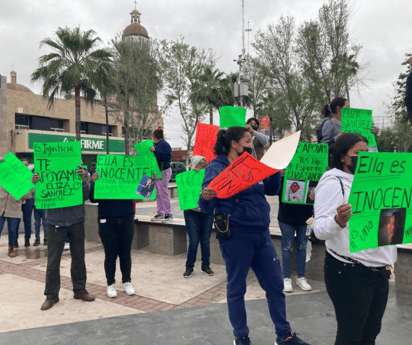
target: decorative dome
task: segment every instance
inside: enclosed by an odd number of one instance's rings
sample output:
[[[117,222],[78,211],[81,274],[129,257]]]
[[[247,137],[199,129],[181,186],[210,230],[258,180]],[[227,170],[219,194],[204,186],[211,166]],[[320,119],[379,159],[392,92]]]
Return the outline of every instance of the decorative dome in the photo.
[[[124,33],[123,31],[123,36],[142,36],[148,39],[149,39],[148,33],[146,29],[140,24],[140,19],[141,13],[139,12],[135,9],[130,13],[131,17],[131,24],[125,28]]]
[[[33,94],[34,94],[30,89],[25,86],[21,85],[22,84],[17,84],[17,74],[13,69],[10,74],[11,78],[11,83],[7,83],[7,89],[12,90],[30,93]]]

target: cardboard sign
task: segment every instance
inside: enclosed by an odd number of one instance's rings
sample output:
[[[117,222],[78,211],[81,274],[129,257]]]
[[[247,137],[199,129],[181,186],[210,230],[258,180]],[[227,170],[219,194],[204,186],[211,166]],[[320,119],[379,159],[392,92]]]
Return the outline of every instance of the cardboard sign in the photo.
[[[0,185],[17,200],[21,199],[24,195],[34,188],[34,186],[31,181],[33,175],[31,171],[27,168],[25,164],[20,161],[11,151],[4,156],[4,162],[0,162]]]
[[[351,252],[357,252],[362,250],[376,248],[380,246],[412,243],[412,153],[378,153],[360,152],[349,198],[353,214],[349,220],[349,239]]]
[[[270,128],[270,117],[268,116],[264,117],[263,116],[260,120],[260,128],[263,129],[269,130]]]
[[[358,133],[366,138],[368,142],[369,151],[377,151],[377,145],[375,137],[371,130],[373,124],[372,115],[372,110],[351,108],[342,108],[341,119],[341,131],[344,132]]]
[[[274,143],[267,151],[260,161],[262,163],[274,169],[278,169],[279,170],[284,169],[288,166],[296,151],[299,143],[301,131],[299,131]]]
[[[146,157],[154,166],[155,172],[157,176],[157,178],[161,179],[162,175],[159,167],[157,163],[156,157],[152,151],[151,152],[150,147],[154,146],[154,144],[153,140],[146,140],[139,143],[137,143],[133,146],[139,157]]]
[[[182,211],[192,209],[198,207],[198,203],[199,197],[201,193],[201,188],[205,173],[205,169],[202,169],[198,172],[193,170],[181,173],[176,176],[176,181],[178,192],[178,196],[180,208]]]
[[[315,188],[322,175],[326,171],[328,164],[328,152],[329,148],[326,143],[317,144],[301,142],[298,146],[297,150],[288,167],[285,172],[285,176],[283,186],[283,190],[282,201],[286,203],[309,204],[313,204],[315,199]]]
[[[118,199],[122,200],[145,199],[145,197],[136,193],[144,175],[151,177],[154,175],[157,165],[156,161],[151,158],[143,156],[108,155],[98,155],[97,159],[96,170],[100,177],[95,181],[94,194],[95,199]],[[155,192],[152,192],[150,198],[151,200],[155,199]]]
[[[246,108],[235,107],[231,106],[224,106],[219,109],[220,117],[220,128],[227,128],[235,126],[245,127],[246,117]]]
[[[218,126],[200,123],[198,121],[197,126],[195,143],[192,156],[198,155],[206,158],[209,164],[212,159],[218,157],[214,153],[214,148],[217,138],[217,133],[219,130]]]
[[[83,185],[82,178],[77,172],[81,163],[81,142],[70,142],[40,143],[35,142],[33,147],[34,151],[34,160],[35,170],[41,180],[35,184],[35,196],[36,208],[41,209],[50,209],[70,207],[83,204]]]
[[[217,193],[217,197],[223,199],[228,198],[256,184],[279,171],[269,167],[259,161],[248,153],[244,153],[234,161],[216,177],[211,182],[208,186],[208,188],[214,188]]]

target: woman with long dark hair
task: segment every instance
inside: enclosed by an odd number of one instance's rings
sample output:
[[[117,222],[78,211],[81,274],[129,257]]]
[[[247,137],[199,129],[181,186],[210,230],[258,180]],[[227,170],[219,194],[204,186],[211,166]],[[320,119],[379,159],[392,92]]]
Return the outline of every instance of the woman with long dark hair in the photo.
[[[382,319],[386,307],[389,289],[390,265],[394,264],[397,258],[397,247],[383,247],[351,253],[349,249],[349,232],[348,221],[352,214],[352,208],[348,201],[359,152],[368,150],[367,141],[363,136],[353,133],[345,133],[338,138],[333,148],[331,161],[332,169],[324,173],[316,189],[316,196],[314,206],[315,219],[313,224],[316,237],[326,241],[325,280],[327,291],[334,305],[338,326],[335,345],[375,344],[375,340],[380,331]]]
[[[307,344],[298,338],[291,330],[290,324],[286,319],[286,312],[285,297],[283,293],[283,281],[279,259],[272,243],[269,231],[270,214],[270,207],[264,194],[273,195],[279,192],[280,182],[280,172],[227,199],[219,199],[215,190],[207,187],[209,183],[242,154],[252,150],[252,136],[245,127],[232,127],[219,131],[214,150],[218,157],[213,160],[206,169],[199,205],[204,211],[224,213],[229,216],[230,238],[220,238],[220,248],[225,262],[227,274],[227,301],[230,321],[234,330],[235,339],[234,345],[250,345],[249,330],[246,320],[246,313],[244,297],[246,290],[246,279],[249,269],[252,268],[261,286],[265,290],[271,317],[276,329],[277,336],[276,345],[291,344]]]
[[[330,104],[325,104],[322,109],[322,115],[323,119],[321,124],[322,128],[322,136],[320,142],[332,144],[337,141],[338,135],[341,131],[341,112],[343,107],[349,107],[349,103],[347,99],[342,97],[335,97]]]

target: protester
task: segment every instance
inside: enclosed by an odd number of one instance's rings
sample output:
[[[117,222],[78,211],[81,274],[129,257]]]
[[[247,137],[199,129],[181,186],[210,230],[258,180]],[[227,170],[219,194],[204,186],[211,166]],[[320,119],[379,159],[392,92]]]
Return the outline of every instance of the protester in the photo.
[[[95,297],[90,295],[85,288],[86,284],[85,250],[84,243],[85,239],[84,222],[85,211],[84,202],[80,205],[71,207],[51,209],[46,211],[46,226],[48,233],[48,254],[45,291],[46,299],[42,305],[40,310],[46,310],[51,308],[59,301],[60,279],[60,264],[66,237],[69,236],[72,261],[71,264],[71,278],[73,286],[74,299],[79,299],[90,302],[95,300]],[[83,168],[79,166],[78,174],[82,176],[83,198],[85,202],[89,197],[90,186],[88,174]],[[32,182],[36,184],[40,179],[36,173],[33,177]]]
[[[347,133],[340,136],[335,143],[332,155],[332,170],[324,173],[316,189],[316,195],[314,207],[315,218],[313,226],[316,237],[322,240],[326,240],[325,277],[326,288],[334,306],[338,325],[335,345],[375,344],[375,340],[380,331],[382,319],[386,307],[389,289],[390,265],[394,264],[397,258],[397,250],[395,246],[372,249],[351,253],[349,249],[349,234],[348,221],[352,215],[352,208],[348,201],[359,152],[368,150],[366,139],[358,134],[352,133]]]
[[[260,123],[259,123],[258,119],[254,118],[249,118],[246,123],[246,127],[249,131],[249,132],[252,136],[254,153],[252,154],[259,160],[263,157],[264,153],[264,147],[268,144],[268,140],[267,136],[259,132],[258,131]]]
[[[306,236],[306,231],[307,227],[306,222],[313,214],[313,205],[295,204],[286,203],[282,201],[283,187],[283,178],[281,184],[281,188],[279,192],[279,202],[278,217],[277,217],[282,236],[282,240],[281,244],[282,248],[282,261],[284,284],[284,292],[293,292],[290,264],[291,262],[291,254],[293,250],[293,246],[295,239],[295,234],[296,232],[297,249],[296,254],[297,272],[298,276],[295,284],[305,291],[309,291],[313,288],[307,283],[305,276],[306,254],[308,236]]]
[[[338,135],[341,131],[341,112],[343,107],[349,107],[349,103],[347,99],[342,97],[335,97],[330,104],[325,104],[322,109],[322,113],[323,119],[321,124],[322,128],[321,133],[321,138],[320,142],[324,143],[332,144],[337,141]]]
[[[30,241],[32,230],[32,219],[34,207],[34,190],[30,193],[27,198],[23,200],[22,206],[23,218],[25,237],[25,247],[31,246],[30,245]],[[29,161],[26,159],[21,159],[21,162],[27,166],[25,167],[29,167]]]
[[[290,344],[307,344],[298,338],[296,334],[291,331],[290,325],[286,318],[285,297],[283,293],[283,282],[279,260],[271,240],[269,230],[270,216],[270,207],[264,195],[274,195],[279,192],[280,182],[280,174],[278,173],[230,198],[222,199],[216,197],[217,193],[213,188],[206,188],[212,180],[242,154],[252,150],[252,136],[246,128],[240,127],[219,130],[214,150],[218,157],[212,161],[206,169],[205,177],[202,186],[203,190],[198,202],[201,209],[210,212],[224,212],[226,216],[230,215],[229,227],[232,237],[219,239],[220,247],[225,262],[227,274],[227,301],[230,321],[234,330],[235,340],[234,345],[250,345],[249,331],[246,321],[246,314],[244,297],[246,290],[246,279],[250,267],[252,268],[260,284],[265,291],[271,317],[276,329],[277,337],[276,341],[277,345]]]
[[[411,123],[412,125],[412,70],[411,68],[410,72],[407,77],[406,84],[406,88],[405,103],[407,110],[408,116]],[[410,57],[409,62],[409,63],[412,67],[412,57]]]
[[[131,270],[132,264],[131,253],[131,249],[135,228],[133,204],[133,200],[104,200],[95,198],[95,186],[94,181],[99,178],[99,173],[94,173],[91,178],[92,183],[90,193],[90,201],[93,203],[98,203],[98,215],[99,235],[103,245],[105,253],[104,269],[107,281],[107,296],[111,298],[117,297],[117,291],[115,288],[115,277],[117,256],[119,256],[123,287],[127,295],[134,295],[135,291],[131,283]]]
[[[189,237],[189,244],[187,252],[186,270],[183,275],[185,278],[189,278],[193,273],[196,259],[197,250],[200,242],[201,248],[201,271],[207,275],[212,276],[213,272],[210,268],[210,239],[213,222],[213,212],[205,213],[199,207],[194,209],[184,211],[184,215],[187,233]],[[205,157],[196,155],[192,157],[190,167],[194,170],[198,171],[201,169],[205,169],[207,165],[207,160]]]
[[[41,244],[40,235],[40,230],[42,225],[43,227],[43,231],[44,235],[43,242],[44,245],[47,245],[47,240],[48,236],[46,223],[45,214],[45,210],[39,209],[36,208],[36,205],[34,205],[34,209],[35,229],[35,241],[33,245],[34,246],[38,246]]]
[[[163,129],[159,128],[153,132],[153,137],[154,145],[149,149],[155,154],[157,162],[161,171],[162,177],[161,179],[157,179],[156,184],[156,191],[157,213],[151,220],[156,221],[168,222],[173,220],[173,218],[168,190],[168,185],[172,174],[172,170],[170,166],[171,160],[171,147],[164,139]]]

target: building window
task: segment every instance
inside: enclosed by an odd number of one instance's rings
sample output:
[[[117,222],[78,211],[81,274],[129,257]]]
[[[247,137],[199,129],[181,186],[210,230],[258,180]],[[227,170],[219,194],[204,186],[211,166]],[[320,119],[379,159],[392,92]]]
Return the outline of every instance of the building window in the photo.
[[[46,117],[21,114],[20,114],[15,113],[15,129],[31,129],[38,130],[53,131],[64,132],[64,120],[54,119]]]
[[[106,135],[106,125],[99,124],[86,122],[81,122],[81,132],[82,134],[101,135]],[[109,126],[109,135],[112,135],[113,130],[113,126]]]

